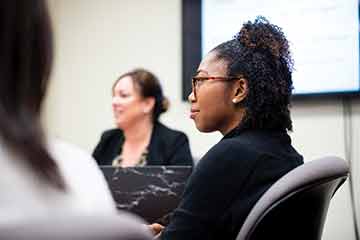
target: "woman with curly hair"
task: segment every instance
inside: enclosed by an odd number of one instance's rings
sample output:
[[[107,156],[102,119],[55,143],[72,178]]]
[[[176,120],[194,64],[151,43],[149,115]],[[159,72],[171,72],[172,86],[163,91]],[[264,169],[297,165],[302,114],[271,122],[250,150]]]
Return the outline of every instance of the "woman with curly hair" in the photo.
[[[182,201],[174,213],[168,226],[162,231],[160,238],[164,240],[221,239],[235,239],[246,217],[256,202],[269,187],[282,176],[303,163],[303,157],[291,146],[291,140],[287,132],[292,130],[292,123],[289,108],[292,89],[292,59],[290,55],[288,42],[280,28],[270,23],[264,17],[259,17],[253,22],[246,22],[234,39],[221,44],[208,53],[200,64],[193,80],[193,88],[189,98],[191,105],[191,117],[199,131],[204,132],[220,131],[224,137],[202,157],[192,175],[185,190]],[[161,226],[152,224],[153,231],[160,230]]]

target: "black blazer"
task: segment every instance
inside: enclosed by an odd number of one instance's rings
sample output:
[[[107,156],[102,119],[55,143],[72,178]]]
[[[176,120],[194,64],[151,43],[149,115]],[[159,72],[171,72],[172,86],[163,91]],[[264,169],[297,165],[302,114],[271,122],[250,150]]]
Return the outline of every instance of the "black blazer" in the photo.
[[[243,223],[253,206],[267,189],[282,176],[303,163],[303,157],[291,146],[291,140],[286,131],[266,130],[235,130],[229,133],[203,156],[197,165],[187,183],[181,202],[172,215],[170,223],[164,230],[160,236],[160,240],[219,240],[235,240],[238,233]]]
[[[171,129],[158,122],[155,123],[148,149],[149,151],[147,158],[147,165],[193,165],[193,161],[190,150],[189,143],[187,136],[182,132]],[[114,158],[120,154],[125,140],[122,129],[111,129],[104,132],[101,137],[100,141],[93,152],[93,156],[99,165],[111,165]]]

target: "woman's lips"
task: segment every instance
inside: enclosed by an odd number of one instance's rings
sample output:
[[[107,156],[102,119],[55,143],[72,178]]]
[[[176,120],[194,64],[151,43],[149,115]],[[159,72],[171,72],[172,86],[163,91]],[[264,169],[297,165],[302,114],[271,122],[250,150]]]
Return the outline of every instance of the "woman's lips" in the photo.
[[[190,116],[191,119],[194,119],[196,115],[199,111],[200,110],[195,109],[191,109]]]

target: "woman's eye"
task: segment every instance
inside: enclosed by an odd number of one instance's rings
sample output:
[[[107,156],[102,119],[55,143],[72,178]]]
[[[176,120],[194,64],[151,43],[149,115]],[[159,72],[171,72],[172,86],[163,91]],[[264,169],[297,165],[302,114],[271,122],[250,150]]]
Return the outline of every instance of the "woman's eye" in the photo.
[[[203,79],[199,79],[198,81],[197,79],[197,85],[199,86],[205,81]]]
[[[129,97],[129,94],[125,93],[120,93],[119,96],[123,98]]]

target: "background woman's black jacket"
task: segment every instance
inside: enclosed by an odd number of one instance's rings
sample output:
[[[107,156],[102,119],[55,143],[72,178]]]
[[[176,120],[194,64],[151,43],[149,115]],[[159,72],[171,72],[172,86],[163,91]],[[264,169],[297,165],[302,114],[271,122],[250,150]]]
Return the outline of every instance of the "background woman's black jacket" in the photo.
[[[193,165],[193,161],[190,150],[188,138],[184,133],[169,128],[160,123],[155,123],[149,146],[148,147],[149,152],[147,158],[147,165]],[[101,137],[100,141],[93,152],[93,156],[99,165],[111,165],[114,158],[120,154],[125,139],[122,130],[118,129],[112,129],[104,132]]]

